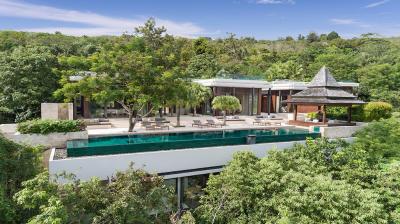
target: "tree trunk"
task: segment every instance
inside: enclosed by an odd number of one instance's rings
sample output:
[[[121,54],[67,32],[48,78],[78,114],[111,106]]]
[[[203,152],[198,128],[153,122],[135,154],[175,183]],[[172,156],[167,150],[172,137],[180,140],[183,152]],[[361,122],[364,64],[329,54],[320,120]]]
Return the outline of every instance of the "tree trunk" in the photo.
[[[134,112],[133,111],[129,111],[129,125],[128,132],[132,132],[134,128],[135,122],[134,124],[133,118],[134,116]],[[135,121],[136,123],[136,119],[135,117]]]
[[[133,114],[134,114],[134,120],[132,126],[134,127],[132,129],[135,127],[138,121],[138,119],[139,117],[137,112],[135,110]]]
[[[223,124],[225,127],[226,123],[226,113],[228,112],[224,111],[223,112]]]
[[[178,127],[181,126],[180,123],[180,106],[178,106],[177,109],[177,122],[176,126]]]
[[[107,118],[108,117],[107,112],[108,114],[107,105],[104,105],[103,109],[104,117],[105,118]]]
[[[193,111],[193,116],[197,116],[196,106],[195,108],[194,106]]]
[[[161,119],[163,116],[163,110],[161,106],[159,109],[159,115]]]

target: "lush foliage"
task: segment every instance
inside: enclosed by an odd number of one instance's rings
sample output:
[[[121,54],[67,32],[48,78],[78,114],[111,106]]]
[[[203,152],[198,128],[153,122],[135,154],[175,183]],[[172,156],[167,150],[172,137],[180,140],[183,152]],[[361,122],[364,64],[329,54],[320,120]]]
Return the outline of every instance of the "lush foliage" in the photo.
[[[81,120],[46,120],[34,119],[36,120],[31,120],[19,123],[18,122],[17,130],[22,134],[41,134],[45,135],[51,133],[57,133],[76,132],[85,130],[86,127],[84,122]]]
[[[15,193],[20,190],[22,182],[34,177],[41,170],[40,155],[41,150],[39,148],[35,148],[19,145],[7,139],[0,134],[0,223],[19,223],[26,214],[18,208],[12,198]]]
[[[312,119],[312,120],[317,118],[318,114],[315,112],[311,112],[307,114],[307,118]]]
[[[370,123],[364,128],[356,134],[357,140],[353,145],[353,147],[357,147],[367,152],[368,158],[367,156],[368,161],[372,163],[377,164],[381,162],[389,162],[394,159],[395,160],[400,159],[400,153],[399,149],[400,141],[400,121],[397,117],[384,120],[376,121]]]
[[[58,178],[65,180],[69,180],[69,182],[64,184],[57,184],[49,179],[48,173],[44,172],[38,175],[34,178],[23,183],[23,189],[15,194],[14,198],[21,207],[32,214],[27,223],[166,223],[172,210],[172,193],[163,182],[161,177],[150,175],[140,170],[134,170],[131,168],[126,171],[117,173],[112,183],[108,184],[94,178],[89,181],[85,182],[74,180],[72,176],[63,175]]]
[[[215,110],[220,110],[223,112],[224,118],[224,126],[226,123],[226,115],[230,113],[230,112],[233,113],[242,110],[242,107],[240,103],[239,99],[234,96],[215,96],[212,102],[212,108]]]
[[[217,110],[221,110],[227,113],[232,112],[240,111],[242,109],[241,106],[239,99],[234,96],[217,96],[213,98],[212,105],[213,109]]]
[[[15,115],[15,119],[18,121],[38,116],[40,113],[40,103],[50,101],[52,93],[57,89],[58,83],[57,84],[58,78],[52,71],[56,65],[57,60],[47,47],[18,47],[9,52],[0,52],[0,107],[9,112]]]
[[[298,145],[283,151],[271,151],[267,157],[259,159],[249,152],[237,153],[227,167],[219,175],[211,176],[205,189],[206,193],[201,200],[201,206],[194,210],[198,221],[209,223],[398,223],[400,219],[400,172],[398,164],[394,162],[399,159],[398,145],[399,145],[399,120],[394,118],[372,123],[357,134],[357,139],[351,146],[341,141],[315,140],[309,140],[306,145]]]
[[[352,111],[352,121],[362,121],[367,122],[382,119],[386,119],[392,117],[393,107],[390,103],[382,102],[370,102],[364,105],[353,105],[351,109]],[[348,112],[346,107],[342,107],[328,106],[327,109],[327,116],[332,119],[346,120],[348,116]]]
[[[392,105],[388,103],[384,102],[368,102],[364,107],[364,112],[365,120],[368,121],[379,120],[379,119],[383,118],[385,119],[390,117],[393,109]]]
[[[11,115],[12,119],[22,120],[37,116],[40,109],[40,103],[58,100],[70,100],[78,95],[83,95],[103,106],[112,101],[119,101],[132,116],[147,102],[151,102],[156,109],[170,103],[169,98],[180,94],[168,93],[172,90],[180,91],[180,82],[198,78],[228,77],[232,74],[270,80],[281,79],[290,79],[304,81],[309,81],[322,65],[327,65],[338,81],[352,81],[360,83],[360,97],[367,101],[384,101],[392,104],[396,110],[400,105],[400,66],[399,62],[400,48],[398,38],[385,39],[369,34],[354,39],[342,39],[338,33],[299,35],[297,40],[291,36],[277,40],[256,40],[252,38],[238,38],[233,34],[229,34],[226,38],[214,39],[204,37],[189,39],[165,35],[166,29],[162,27],[156,27],[154,20],[149,20],[145,25],[137,28],[134,35],[124,35],[117,37],[73,37],[60,34],[40,34],[4,31],[0,33],[0,111]],[[104,75],[86,79],[80,83],[69,83],[68,78],[83,71],[92,71]],[[59,89],[52,98],[52,93]]]

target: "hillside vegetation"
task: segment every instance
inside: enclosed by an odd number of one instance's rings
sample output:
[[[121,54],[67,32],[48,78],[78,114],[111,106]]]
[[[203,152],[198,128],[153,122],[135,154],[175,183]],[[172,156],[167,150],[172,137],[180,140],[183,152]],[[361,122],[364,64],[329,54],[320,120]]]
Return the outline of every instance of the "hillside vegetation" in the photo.
[[[296,38],[288,37],[277,40],[257,40],[253,38],[238,38],[233,34],[228,34],[226,38],[216,39],[205,38],[189,39],[164,35],[165,29],[156,27],[153,20],[149,20],[144,26],[136,30],[134,35],[90,37],[78,37],[66,36],[60,33],[50,34],[4,31],[0,32],[0,102],[1,120],[24,120],[37,117],[41,102],[61,101],[67,98],[66,94],[53,94],[56,90],[64,87],[67,76],[82,71],[93,70],[104,71],[104,64],[112,65],[112,61],[107,62],[102,56],[115,56],[119,61],[117,53],[139,52],[142,59],[150,60],[154,75],[185,73],[191,78],[229,77],[233,74],[239,74],[243,77],[256,78],[269,80],[286,79],[309,81],[323,65],[327,65],[337,80],[360,82],[360,97],[366,100],[390,102],[396,110],[400,105],[400,42],[399,38],[380,38],[372,34],[366,34],[358,38],[350,39],[343,39],[335,32],[324,34],[310,33],[306,36],[300,35]],[[102,68],[98,62],[103,62]]]

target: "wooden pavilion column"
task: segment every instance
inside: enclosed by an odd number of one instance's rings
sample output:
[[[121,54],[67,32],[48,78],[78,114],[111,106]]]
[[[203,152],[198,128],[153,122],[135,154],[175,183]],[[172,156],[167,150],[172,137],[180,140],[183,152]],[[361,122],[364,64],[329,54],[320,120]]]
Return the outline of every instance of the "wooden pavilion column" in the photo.
[[[322,121],[325,125],[326,122],[326,105],[322,105],[323,118]]]
[[[294,107],[294,121],[298,120],[297,119],[297,104],[295,104]]]
[[[352,106],[350,106],[352,105],[348,106],[348,123],[351,123],[352,117]]]

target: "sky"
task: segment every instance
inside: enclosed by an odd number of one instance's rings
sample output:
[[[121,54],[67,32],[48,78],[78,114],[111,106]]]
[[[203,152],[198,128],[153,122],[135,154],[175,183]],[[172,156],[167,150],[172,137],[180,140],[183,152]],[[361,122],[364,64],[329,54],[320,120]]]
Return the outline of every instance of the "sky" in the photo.
[[[153,17],[160,26],[166,26],[168,34],[193,38],[203,36],[215,38],[226,37],[228,33],[233,33],[240,37],[253,37],[257,39],[275,39],[288,36],[297,37],[299,33],[304,35],[310,32],[325,33],[335,31],[345,38],[356,37],[364,33],[377,33],[385,37],[400,36],[400,0],[111,0],[0,0],[0,30],[11,30],[54,33],[58,31],[64,34],[77,36],[86,35],[90,36],[105,35],[119,35],[125,32],[132,33],[135,27],[142,25],[148,18]]]

